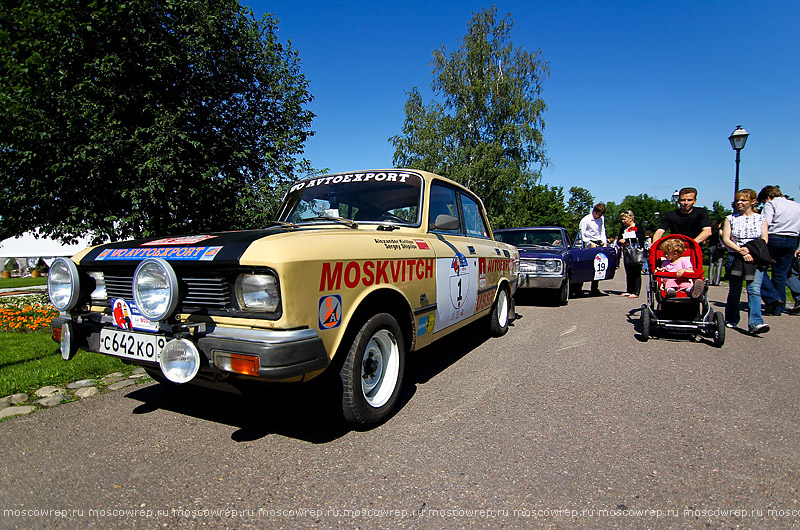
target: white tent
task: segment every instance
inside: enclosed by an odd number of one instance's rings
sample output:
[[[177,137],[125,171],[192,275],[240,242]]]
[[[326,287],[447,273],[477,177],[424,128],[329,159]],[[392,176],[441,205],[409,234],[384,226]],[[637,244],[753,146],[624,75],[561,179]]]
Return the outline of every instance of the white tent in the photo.
[[[41,257],[49,266],[55,257],[69,257],[90,246],[89,237],[81,238],[76,244],[65,245],[56,240],[44,237],[37,238],[33,232],[27,232],[20,236],[6,239],[0,242],[0,269],[4,268],[9,259],[16,259],[22,276],[26,275],[29,267],[34,266]]]

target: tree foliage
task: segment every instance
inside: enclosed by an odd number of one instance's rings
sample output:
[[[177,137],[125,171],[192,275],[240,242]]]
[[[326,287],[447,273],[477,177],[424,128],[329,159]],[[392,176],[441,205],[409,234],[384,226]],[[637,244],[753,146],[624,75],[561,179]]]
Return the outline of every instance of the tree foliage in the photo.
[[[299,160],[313,114],[304,108],[311,100],[296,51],[277,40],[277,21],[269,15],[258,21],[235,0],[135,0],[115,2],[100,0],[5,0],[0,7],[0,238],[32,229],[67,240],[90,232],[99,239],[249,227],[264,224],[274,211],[283,187],[305,160]]]
[[[547,164],[543,135],[545,104],[541,96],[542,83],[549,73],[548,64],[540,58],[541,51],[530,52],[513,46],[511,39],[512,20],[510,15],[498,19],[496,7],[492,7],[473,15],[459,49],[449,53],[445,46],[433,52],[431,88],[435,99],[426,104],[417,88],[410,90],[405,107],[406,117],[401,134],[389,139],[395,148],[394,163],[398,166],[427,170],[446,176],[467,186],[481,197],[495,226],[507,226],[520,221],[520,198],[527,198],[531,202],[523,202],[528,208],[545,199],[535,197],[540,193],[553,194],[558,192],[537,185],[542,167]]]

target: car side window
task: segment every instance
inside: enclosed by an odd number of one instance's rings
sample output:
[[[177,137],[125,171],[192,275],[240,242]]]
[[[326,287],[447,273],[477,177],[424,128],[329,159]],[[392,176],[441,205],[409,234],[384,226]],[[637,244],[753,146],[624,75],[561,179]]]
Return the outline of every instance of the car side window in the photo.
[[[446,215],[459,218],[456,196],[456,192],[451,188],[440,185],[434,184],[431,186],[429,206],[429,229],[434,231],[434,224],[438,215]],[[454,233],[452,234],[460,233],[460,229],[446,230],[440,228],[435,230],[439,232]]]
[[[477,202],[467,195],[461,193],[462,216],[463,222],[467,235],[471,237],[488,238],[488,232],[482,216],[480,207]]]

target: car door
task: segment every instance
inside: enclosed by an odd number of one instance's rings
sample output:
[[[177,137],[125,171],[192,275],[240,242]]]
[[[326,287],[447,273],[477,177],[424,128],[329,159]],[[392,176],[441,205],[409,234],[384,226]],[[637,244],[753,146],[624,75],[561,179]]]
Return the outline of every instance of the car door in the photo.
[[[430,242],[436,256],[436,302],[437,306],[434,327],[434,333],[444,330],[474,315],[478,295],[479,279],[479,259],[478,249],[470,237],[466,236],[459,198],[459,190],[442,182],[433,181],[429,194],[429,224]]]
[[[596,280],[602,280],[612,278],[615,264],[614,258],[609,255],[611,249],[607,247],[584,248],[582,239],[579,233],[574,242],[570,253],[572,260],[572,274],[571,283],[579,283]]]

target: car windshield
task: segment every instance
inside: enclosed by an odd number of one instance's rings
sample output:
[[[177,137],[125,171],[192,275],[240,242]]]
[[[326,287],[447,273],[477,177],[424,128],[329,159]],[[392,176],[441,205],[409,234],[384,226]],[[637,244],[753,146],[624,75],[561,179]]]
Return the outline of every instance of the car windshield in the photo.
[[[495,238],[501,241],[518,247],[535,246],[540,246],[564,248],[565,244],[562,238],[562,234],[560,230],[552,229],[523,229],[519,230],[510,230],[495,233]]]
[[[327,219],[349,220],[359,222],[407,225],[419,226],[420,204],[423,179],[418,174],[407,172],[365,172],[330,175],[300,181],[293,184],[285,198],[278,216],[278,221],[298,224],[309,223]]]

